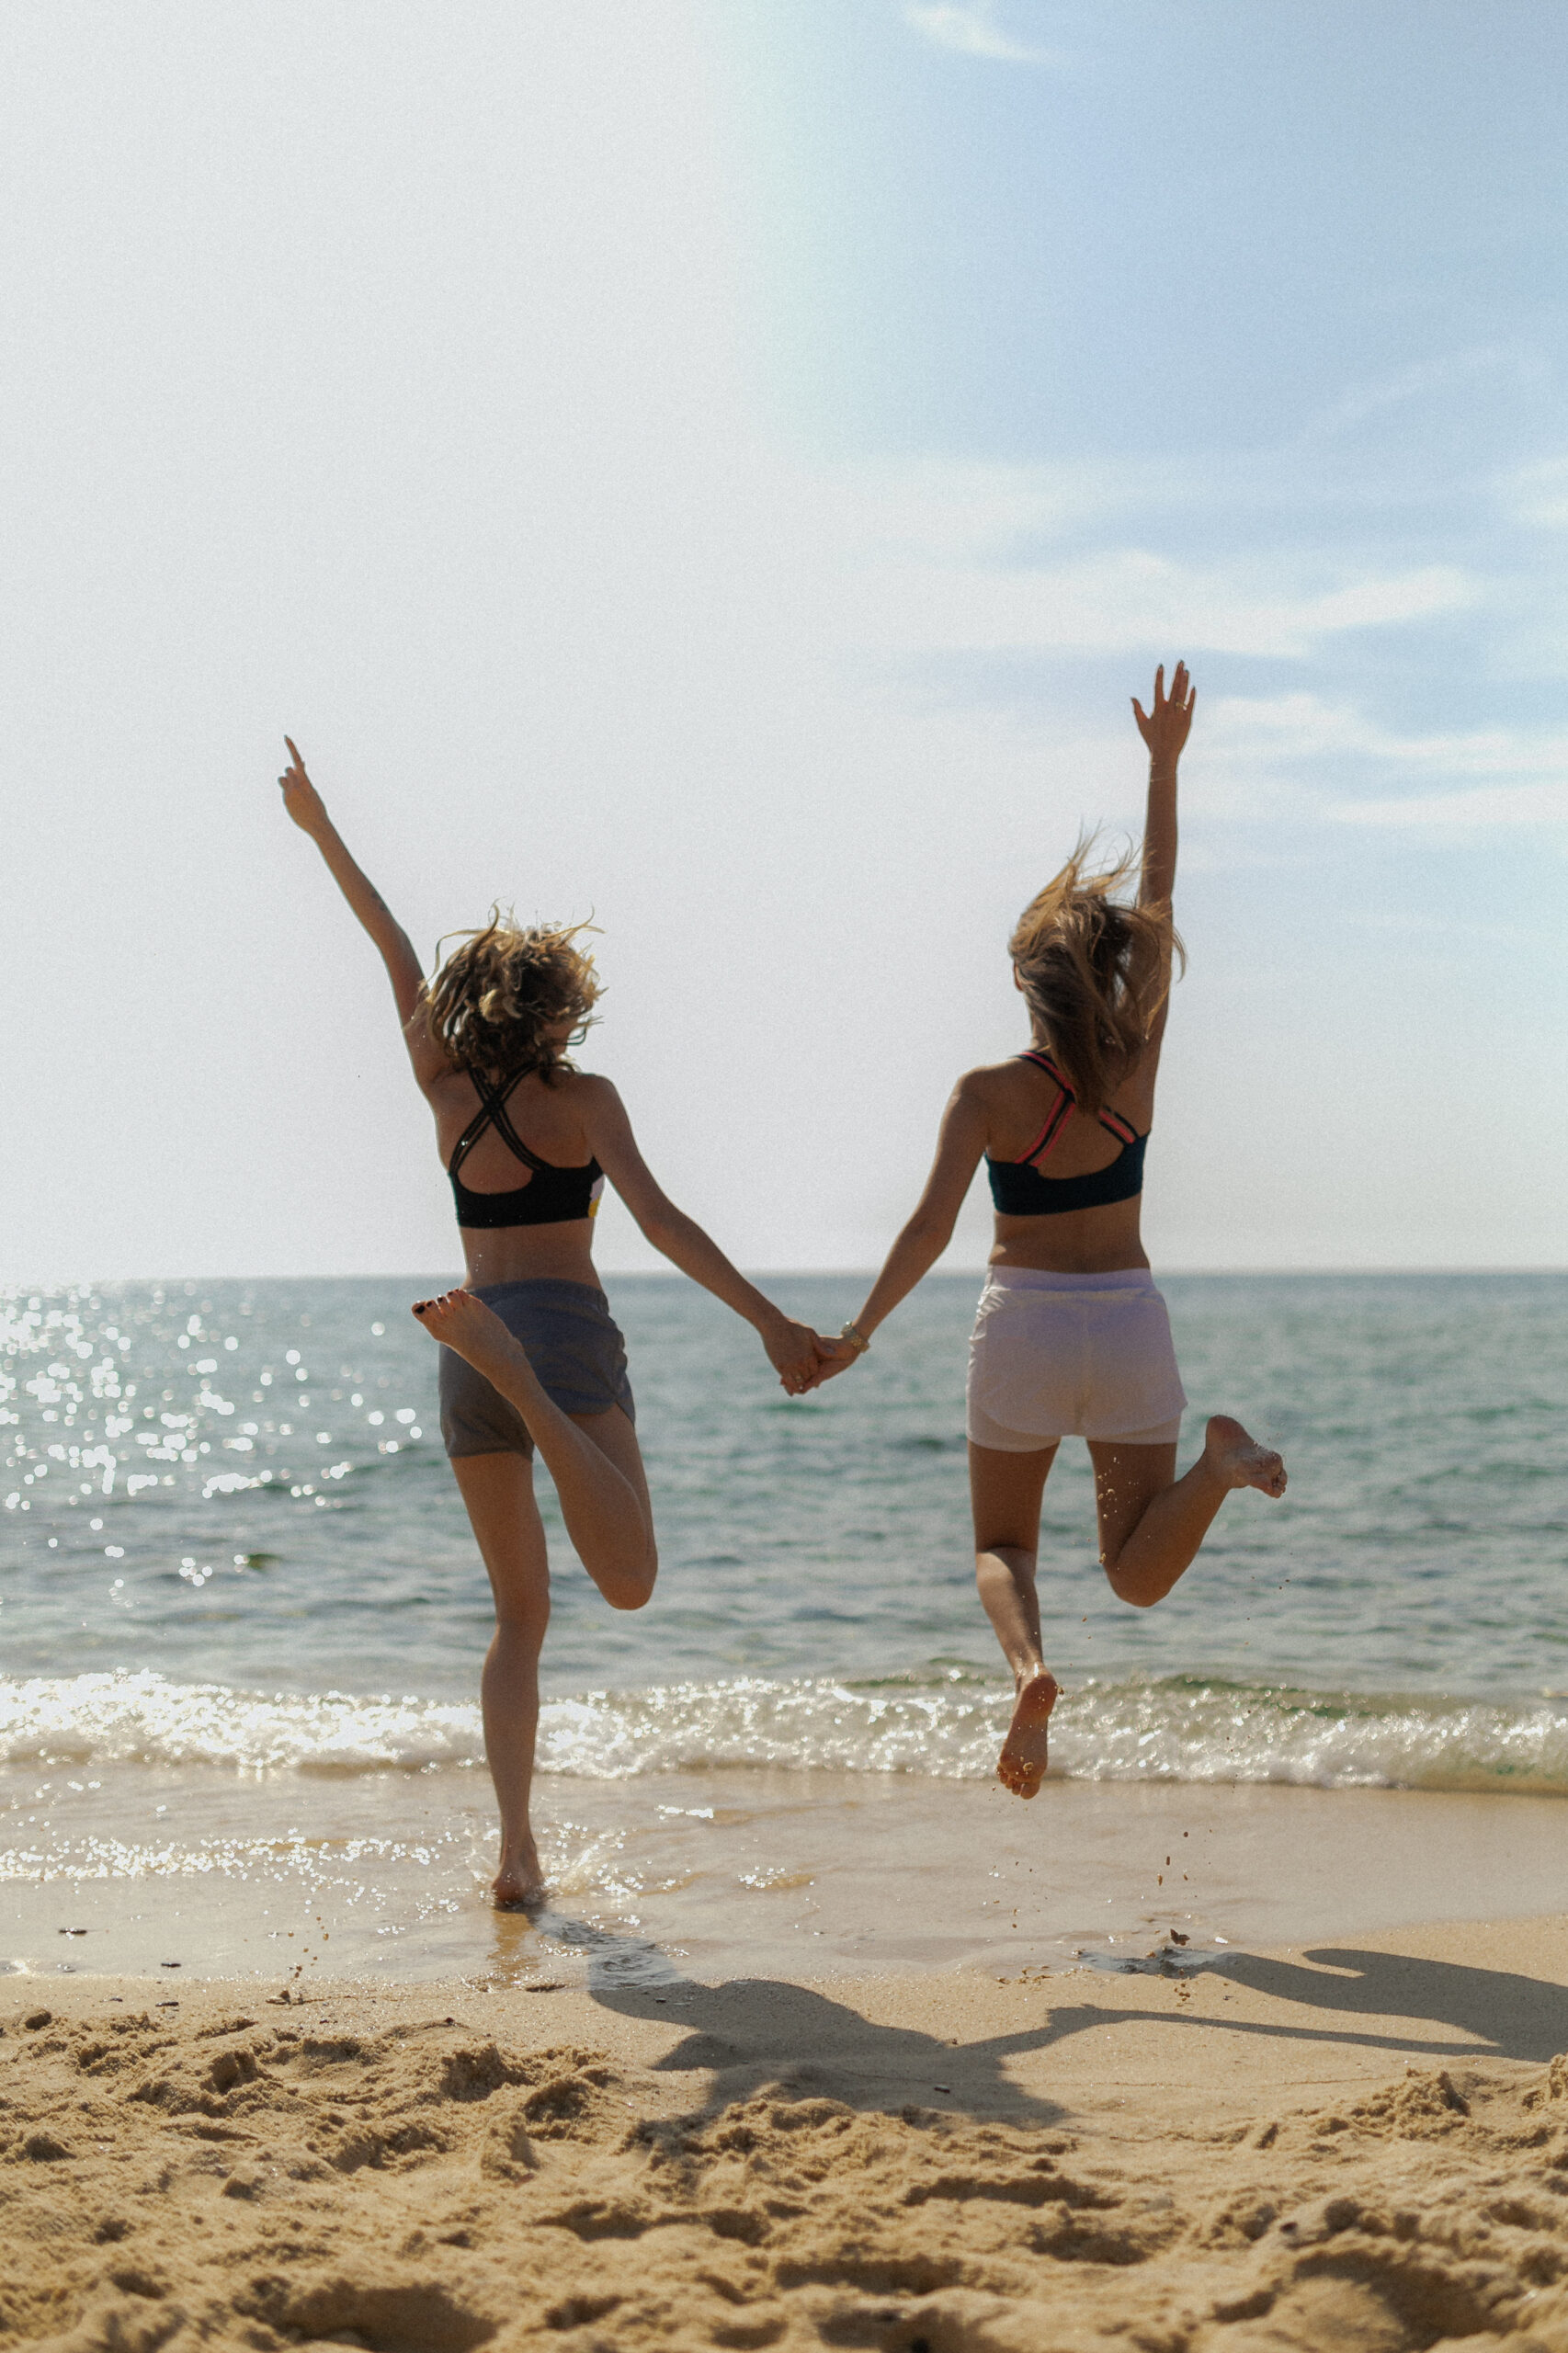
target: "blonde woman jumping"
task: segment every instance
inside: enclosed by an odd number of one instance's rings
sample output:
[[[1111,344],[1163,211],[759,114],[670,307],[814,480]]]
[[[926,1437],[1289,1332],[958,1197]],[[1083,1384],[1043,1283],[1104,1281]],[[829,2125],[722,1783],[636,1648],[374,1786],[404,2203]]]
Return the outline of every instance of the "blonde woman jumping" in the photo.
[[[611,1608],[636,1610],[650,1599],[658,1568],[654,1530],[623,1345],[592,1262],[593,1217],[608,1177],[653,1245],[753,1325],[789,1393],[808,1389],[833,1350],[771,1304],[662,1191],[640,1154],[626,1111],[608,1079],[575,1071],[565,1056],[586,1027],[600,987],[578,927],[520,927],[497,916],[461,941],[428,983],[410,941],[343,843],[291,741],[290,767],[279,779],[286,812],[312,839],[386,966],[415,1077],[434,1115],[439,1154],[451,1179],[467,1268],[466,1284],[412,1311],[443,1347],[439,1373],[441,1433],[494,1595],[496,1622],[481,1682],[486,1752],[501,1813],[497,1905],[531,1904],[544,1891],[528,1812],[539,1709],[538,1666],[551,1605],[546,1540],[532,1486],[536,1449],[553,1479],[573,1547]]]
[[[1145,831],[1135,904],[1114,895],[1131,876],[1131,859],[1108,873],[1086,871],[1085,845],[1026,909],[1009,942],[1015,980],[1030,1015],[1031,1044],[1022,1053],[963,1075],[949,1102],[926,1188],[823,1380],[841,1371],[945,1250],[976,1168],[983,1155],[995,1207],[995,1239],[971,1345],[967,1422],[979,1594],[1015,1677],[1017,1702],[997,1773],[1023,1799],[1036,1796],[1047,1766],[1049,1718],[1059,1689],[1042,1657],[1036,1573],[1042,1488],[1063,1435],[1086,1438],[1095,1473],[1101,1561],[1114,1593],[1133,1607],[1149,1608],[1165,1597],[1192,1561],[1228,1493],[1247,1485],[1278,1498],[1287,1486],[1283,1461],[1227,1415],[1210,1418],[1202,1454],[1178,1480],[1176,1449],[1185,1402],[1164,1301],[1153,1281],[1139,1229],[1144,1160],[1177,939],[1173,926],[1177,768],[1196,704],[1184,664],[1176,666],[1168,699],[1158,670],[1151,713],[1132,705],[1151,760]]]

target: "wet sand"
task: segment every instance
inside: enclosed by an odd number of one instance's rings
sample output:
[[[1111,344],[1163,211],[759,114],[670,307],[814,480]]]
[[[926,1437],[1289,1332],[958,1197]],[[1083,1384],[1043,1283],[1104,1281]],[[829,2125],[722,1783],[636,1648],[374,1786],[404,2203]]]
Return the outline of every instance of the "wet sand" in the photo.
[[[1531,1915],[1562,1886],[1568,1806],[1554,1797],[1155,1782],[1052,1781],[1028,1805],[995,1786],[914,1775],[731,1768],[603,1780],[542,1776],[536,1808],[553,1904],[536,1928],[489,1910],[494,1813],[486,1777],[473,1769],[244,1776],[212,1766],[112,1771],[98,1789],[77,1773],[0,1774],[0,1963],[43,1973],[153,1972],[166,1960],[208,1976],[299,1972],[421,1979],[688,1973],[710,1983],[749,1974],[807,1979],[959,1969],[990,1974],[1138,1954],[1173,1928],[1210,1953],[1366,1934],[1444,1917]]]
[[[328,2342],[385,2348],[863,2347],[930,2353],[1034,2353],[1112,2345],[1197,2353],[1424,2347],[1450,2339],[1568,2347],[1568,1919],[1438,1925],[1207,1960],[1165,1944],[1137,1974],[1028,1970],[826,1977],[576,1981],[266,1984],[12,1975],[0,1984],[0,2343],[116,2349]]]

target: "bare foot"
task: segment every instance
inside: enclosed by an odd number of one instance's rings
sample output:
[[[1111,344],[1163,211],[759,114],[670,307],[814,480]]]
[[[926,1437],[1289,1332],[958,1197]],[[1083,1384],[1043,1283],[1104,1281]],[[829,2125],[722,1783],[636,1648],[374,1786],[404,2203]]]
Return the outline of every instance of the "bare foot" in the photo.
[[[515,1855],[503,1862],[493,1883],[493,1902],[495,1908],[502,1910],[532,1910],[543,1902],[546,1891],[545,1880],[534,1843],[530,1836]]]
[[[1285,1493],[1288,1474],[1279,1453],[1257,1444],[1240,1423],[1228,1415],[1214,1415],[1208,1421],[1204,1454],[1205,1461],[1228,1488],[1254,1487],[1277,1499]]]
[[[415,1302],[411,1311],[431,1336],[471,1363],[498,1386],[497,1375],[516,1374],[519,1367],[531,1373],[525,1353],[506,1327],[483,1302],[463,1289],[455,1289],[437,1298]]]
[[[1024,1800],[1033,1799],[1039,1792],[1048,1764],[1048,1719],[1059,1695],[1059,1686],[1048,1670],[1041,1666],[1021,1683],[1009,1731],[998,1761],[997,1775],[1005,1786]]]

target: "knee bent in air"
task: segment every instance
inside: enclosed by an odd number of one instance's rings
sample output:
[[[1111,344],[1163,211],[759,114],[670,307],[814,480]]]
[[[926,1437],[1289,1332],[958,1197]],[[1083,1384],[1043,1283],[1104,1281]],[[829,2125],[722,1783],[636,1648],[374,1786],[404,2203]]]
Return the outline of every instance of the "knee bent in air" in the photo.
[[[601,1591],[611,1607],[621,1611],[634,1611],[642,1608],[652,1597],[657,1574],[657,1562],[655,1558],[633,1570],[618,1573],[601,1580]]]
[[[1119,1581],[1114,1572],[1107,1569],[1108,1581],[1115,1597],[1125,1605],[1137,1609],[1152,1608],[1166,1597],[1167,1588],[1150,1590]]]

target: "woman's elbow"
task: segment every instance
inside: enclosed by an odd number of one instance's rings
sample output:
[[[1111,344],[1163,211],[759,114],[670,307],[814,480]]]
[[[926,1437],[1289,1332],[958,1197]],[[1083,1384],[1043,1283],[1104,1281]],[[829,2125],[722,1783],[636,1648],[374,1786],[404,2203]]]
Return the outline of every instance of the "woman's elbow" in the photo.
[[[699,1230],[681,1211],[667,1203],[659,1203],[636,1215],[636,1222],[644,1238],[664,1256],[673,1257],[694,1239],[699,1242],[703,1238]]]

